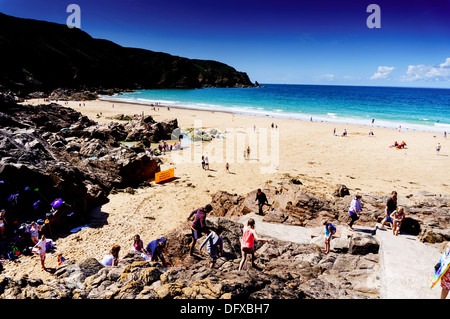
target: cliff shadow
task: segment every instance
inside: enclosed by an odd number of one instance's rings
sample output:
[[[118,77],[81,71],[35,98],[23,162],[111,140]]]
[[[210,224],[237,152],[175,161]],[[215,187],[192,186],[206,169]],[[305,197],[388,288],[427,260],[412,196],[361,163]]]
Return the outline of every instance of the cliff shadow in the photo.
[[[101,228],[109,222],[107,220],[110,215],[102,210],[102,206],[98,206],[90,211],[84,216],[76,221],[73,222],[62,227],[63,229],[59,230],[55,237],[56,239],[60,238],[64,238],[72,234],[76,233],[83,228]]]

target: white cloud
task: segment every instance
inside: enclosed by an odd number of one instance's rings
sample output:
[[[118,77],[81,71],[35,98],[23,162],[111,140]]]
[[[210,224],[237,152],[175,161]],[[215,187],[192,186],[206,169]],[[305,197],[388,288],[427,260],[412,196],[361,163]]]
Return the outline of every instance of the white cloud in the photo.
[[[361,78],[357,76],[354,76],[344,75],[342,79],[346,81],[356,80],[360,80]]]
[[[447,58],[444,63],[439,64],[438,66],[422,65],[409,65],[407,70],[406,75],[402,76],[402,81],[414,81],[418,80],[433,81],[450,81],[450,58]]]
[[[442,68],[450,67],[450,58],[447,58],[445,62],[441,64],[440,65],[441,69]]]
[[[377,72],[373,74],[370,78],[371,80],[384,79],[389,79],[389,75],[395,70],[395,67],[381,66],[379,66]]]
[[[320,81],[328,81],[328,82],[336,80],[335,79],[335,75],[333,74],[323,74],[325,75],[320,75],[316,78]]]

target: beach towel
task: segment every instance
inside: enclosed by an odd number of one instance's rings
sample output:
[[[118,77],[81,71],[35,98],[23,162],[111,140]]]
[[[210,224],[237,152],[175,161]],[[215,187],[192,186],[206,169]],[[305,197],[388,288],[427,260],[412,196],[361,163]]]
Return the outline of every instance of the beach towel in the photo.
[[[72,233],[75,233],[79,231],[84,228],[88,228],[89,226],[87,225],[83,225],[85,226],[80,226],[75,228],[69,231]]]

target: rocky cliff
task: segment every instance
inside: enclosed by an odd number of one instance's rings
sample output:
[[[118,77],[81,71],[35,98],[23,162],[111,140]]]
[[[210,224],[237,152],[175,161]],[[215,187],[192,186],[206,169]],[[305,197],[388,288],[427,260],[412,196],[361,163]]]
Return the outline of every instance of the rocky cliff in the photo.
[[[215,61],[190,59],[159,52],[135,48],[126,48],[107,40],[95,39],[79,29],[71,29],[64,25],[28,19],[17,18],[0,13],[0,49],[2,53],[0,64],[0,88],[12,90],[22,96],[37,91],[47,95],[56,89],[61,88],[80,90],[88,89],[92,91],[106,89],[116,89],[185,88],[253,86],[246,73],[237,71],[228,65]]]
[[[0,97],[0,207],[6,209],[7,220],[18,227],[24,221],[50,218],[54,232],[59,225],[76,223],[89,210],[107,202],[107,197],[111,190],[137,186],[150,180],[159,169],[160,160],[144,150],[149,143],[158,141],[163,138],[170,138],[172,133],[178,126],[176,119],[166,122],[156,122],[149,116],[137,118],[128,122],[112,122],[107,125],[99,125],[72,109],[55,104],[34,106],[15,104],[10,97]],[[50,204],[59,197],[65,204],[54,211]],[[128,148],[121,142],[125,140],[141,143]],[[15,227],[9,227],[12,236]]]

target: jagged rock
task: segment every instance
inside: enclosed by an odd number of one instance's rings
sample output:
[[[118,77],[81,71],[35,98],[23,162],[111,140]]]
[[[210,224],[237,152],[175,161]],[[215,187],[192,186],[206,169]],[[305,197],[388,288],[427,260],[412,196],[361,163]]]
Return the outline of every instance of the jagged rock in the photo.
[[[377,240],[372,236],[366,234],[356,233],[352,235],[349,246],[349,252],[350,254],[359,255],[365,255],[370,253],[374,253],[377,254],[379,249],[379,244]]]
[[[242,225],[227,218],[209,216],[207,220],[210,227],[220,227],[224,229],[223,234],[225,255],[219,258],[216,269],[209,269],[209,257],[205,255],[190,259],[187,252],[189,240],[188,234],[178,228],[166,235],[168,245],[166,255],[174,265],[166,269],[156,262],[147,262],[137,253],[128,253],[120,259],[118,266],[112,267],[103,267],[97,260],[90,258],[80,261],[68,261],[55,271],[55,280],[46,282],[25,277],[18,281],[4,278],[0,280],[0,298],[38,298],[109,299],[196,299],[265,298],[276,299],[287,298],[291,299],[308,298],[376,298],[379,290],[379,282],[371,277],[378,272],[378,259],[373,253],[364,256],[332,253],[325,255],[314,245],[302,245],[284,242],[257,244],[257,264],[259,269],[250,268],[249,264],[245,264],[245,271],[237,271],[240,258],[240,238],[242,234]]]
[[[7,209],[7,218],[18,225],[29,219],[49,219],[54,233],[67,222],[72,224],[80,220],[86,212],[107,202],[109,191],[114,187],[118,188],[135,187],[152,178],[159,169],[160,160],[142,152],[138,152],[119,143],[128,133],[121,123],[111,123],[107,125],[96,125],[86,117],[72,109],[53,104],[33,106],[13,104],[6,104],[1,113],[0,120],[9,125],[0,129],[0,178],[4,192],[0,198],[0,206]],[[68,208],[62,213],[62,208],[48,215],[51,208],[49,204],[57,198],[62,198]],[[177,126],[176,120],[161,124],[160,134],[170,134],[173,127]],[[37,202],[40,201],[40,207],[34,207]],[[152,118],[147,118],[146,122],[152,122]]]
[[[340,184],[336,185],[336,188],[333,194],[333,196],[342,197],[346,197],[344,196],[350,195],[349,189],[344,185],[343,184]]]
[[[443,229],[426,228],[419,236],[418,238],[420,241],[430,243],[430,244],[439,243],[446,241],[450,241],[450,229],[441,230]]]

